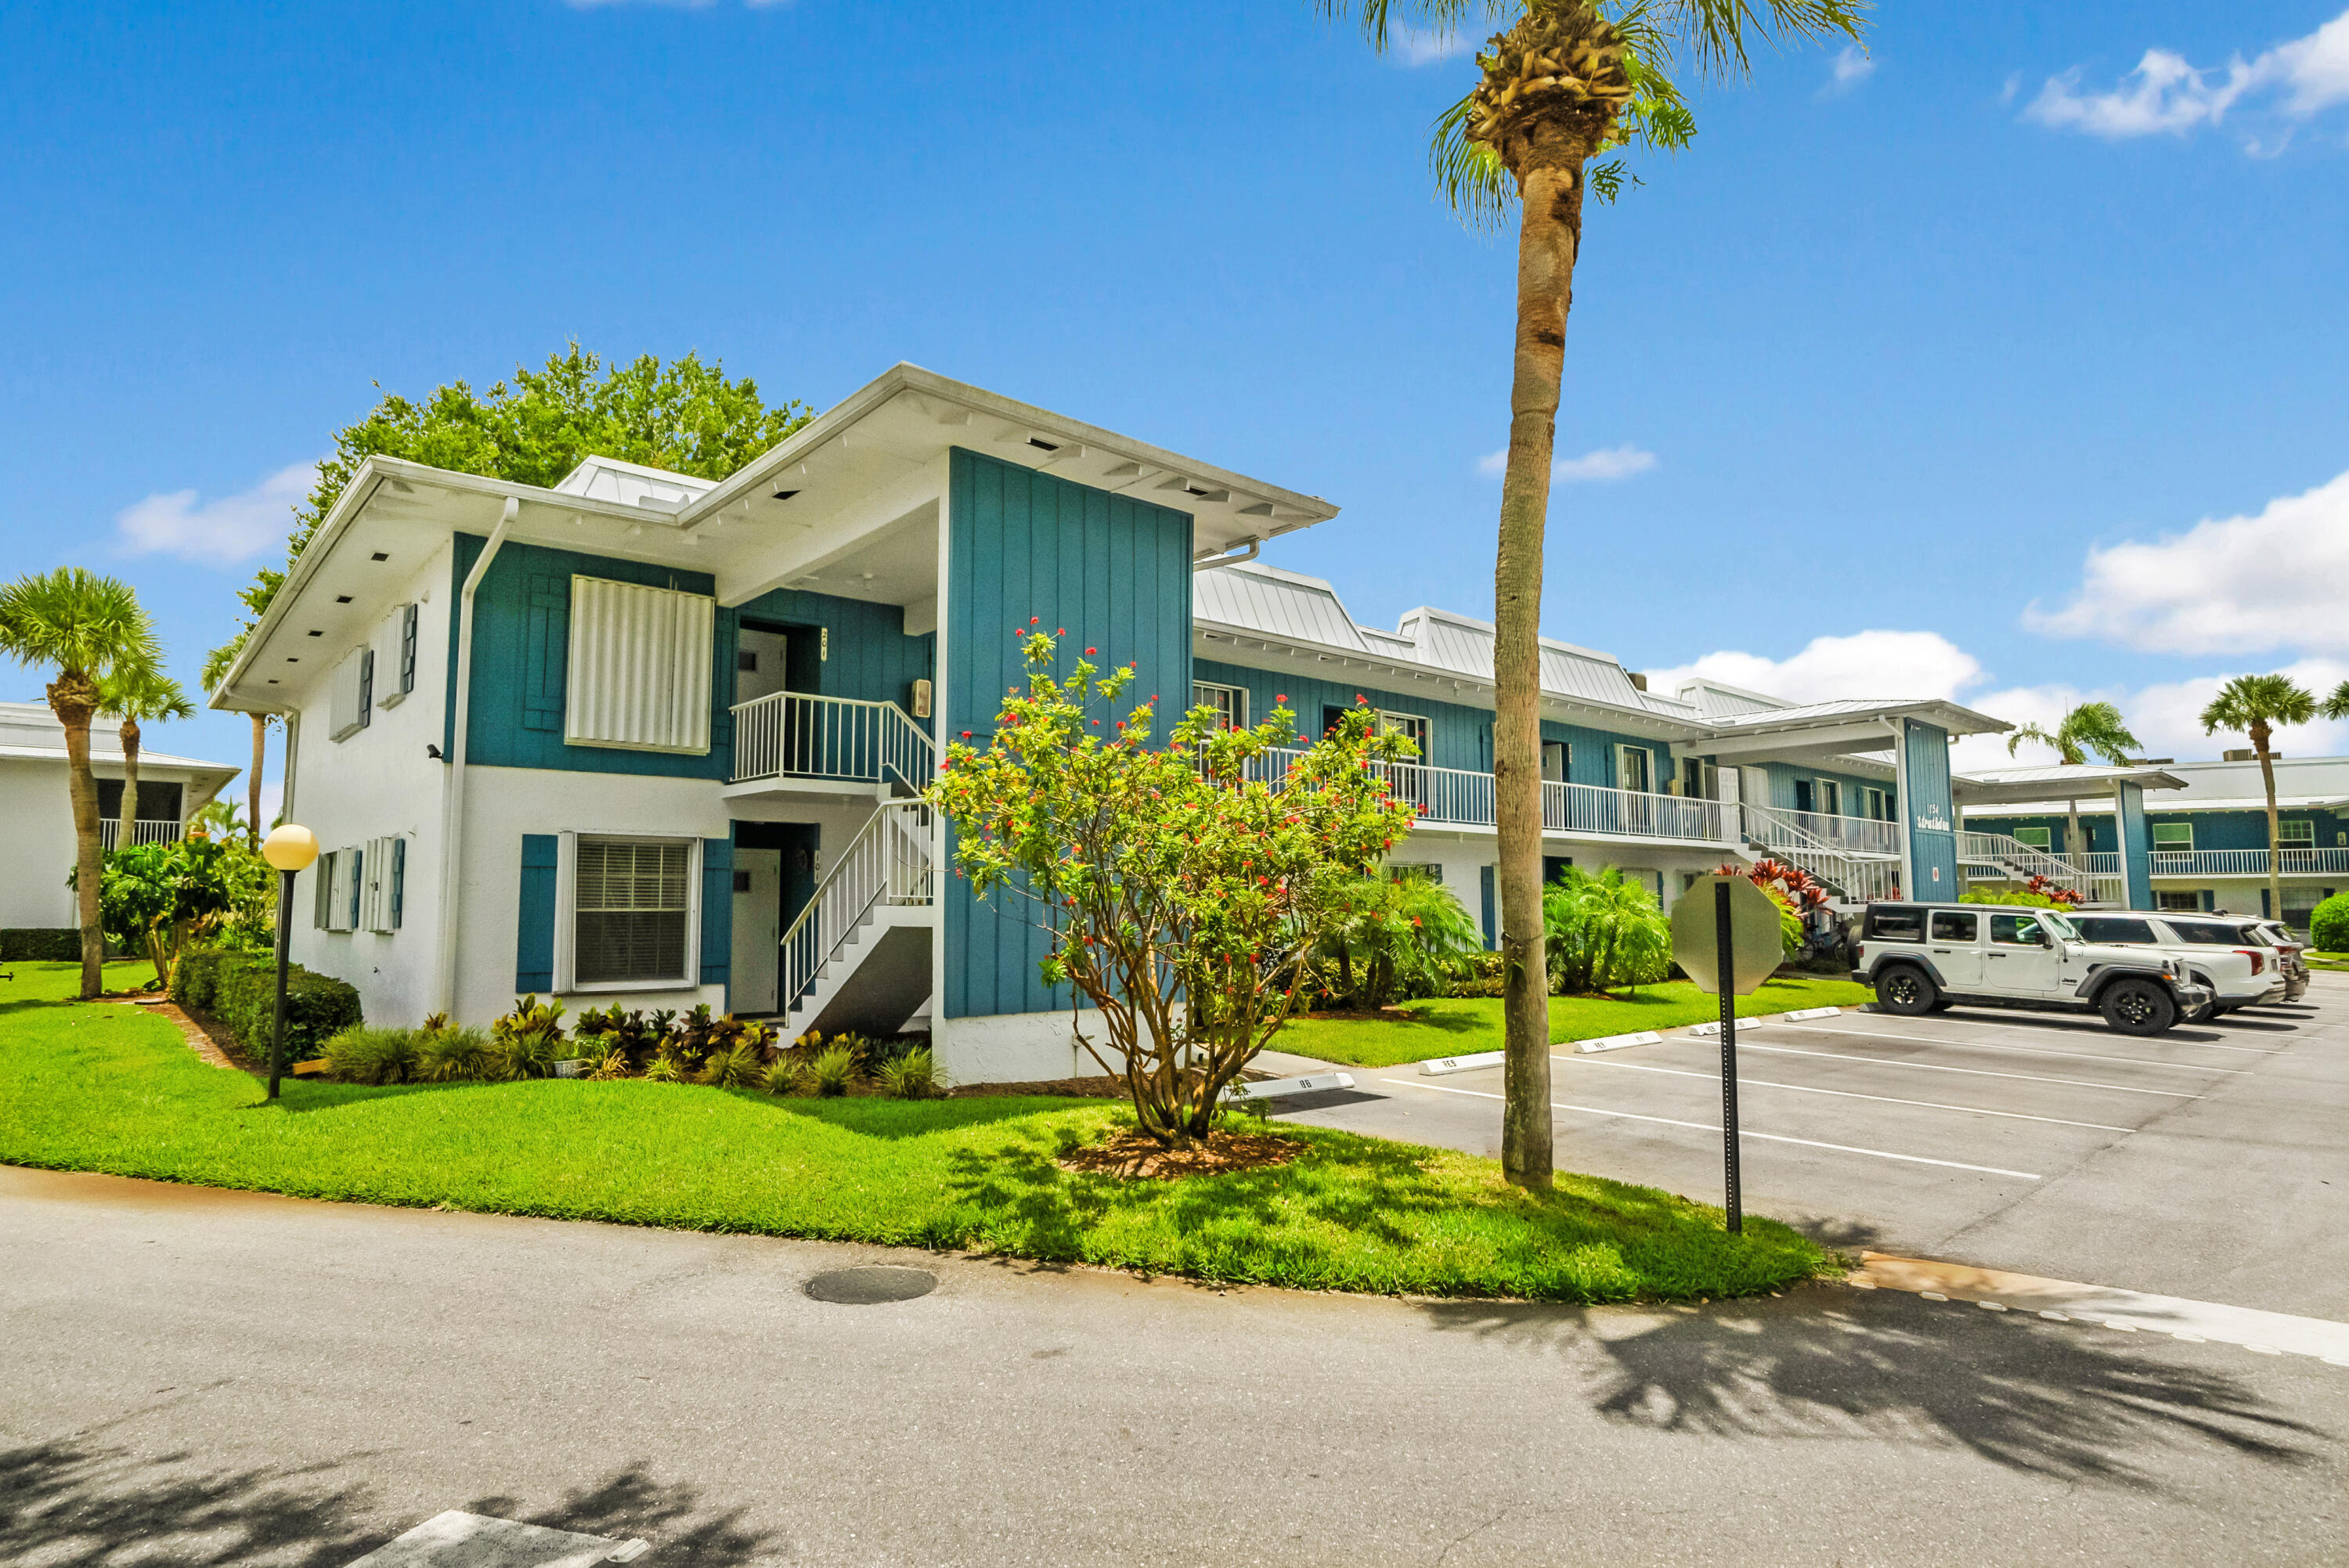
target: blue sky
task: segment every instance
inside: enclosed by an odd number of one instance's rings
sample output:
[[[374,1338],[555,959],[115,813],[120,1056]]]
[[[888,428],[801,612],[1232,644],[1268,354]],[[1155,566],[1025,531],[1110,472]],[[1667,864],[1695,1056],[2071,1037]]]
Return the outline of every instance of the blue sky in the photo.
[[[1496,480],[1479,463],[1505,443],[1512,247],[1464,231],[1431,197],[1424,131],[1473,67],[1430,46],[1381,60],[1299,0],[1199,0],[1186,7],[420,0],[402,5],[16,3],[0,15],[0,577],[73,562],[124,574],[159,616],[182,676],[232,626],[233,592],[276,546],[285,490],[383,388],[489,380],[574,338],[607,356],[701,350],[778,395],[825,405],[901,357],[1331,499],[1345,515],[1267,552],[1275,563],[1331,577],[1358,617],[1383,624],[1419,602],[1488,614]],[[2349,15],[2333,0],[2237,6],[1884,3],[1866,54],[1764,53],[1751,81],[1700,90],[1697,144],[1589,223],[1569,339],[1561,459],[1547,553],[1549,630],[1659,672],[1697,668],[1802,696],[1944,691],[2022,719],[2086,691],[2118,697],[2158,754],[2209,755],[2189,715],[2221,674],[2286,666],[2326,686],[2349,675]],[[159,748],[241,759],[243,721],[215,714],[152,735]],[[38,681],[17,670],[0,696],[36,699]],[[2349,744],[2320,729],[2290,748]]]

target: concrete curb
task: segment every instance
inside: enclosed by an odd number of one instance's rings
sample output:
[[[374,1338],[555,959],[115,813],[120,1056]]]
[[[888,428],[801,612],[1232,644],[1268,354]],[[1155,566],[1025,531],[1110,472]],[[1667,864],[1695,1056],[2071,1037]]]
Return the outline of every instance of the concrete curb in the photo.
[[[1795,1022],[1838,1016],[1847,1010],[1840,1007],[1821,1007],[1794,1010],[1779,1014],[1740,1018],[1741,1025],[1749,1026]],[[1684,1032],[1689,1036],[1697,1037],[1719,1036],[1722,1026],[1718,1020],[1692,1026]]]

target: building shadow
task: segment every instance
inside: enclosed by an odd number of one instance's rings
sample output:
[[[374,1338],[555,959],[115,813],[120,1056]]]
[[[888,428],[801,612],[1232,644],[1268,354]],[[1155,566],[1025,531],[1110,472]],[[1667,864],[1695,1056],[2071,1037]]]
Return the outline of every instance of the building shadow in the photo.
[[[1814,1285],[1778,1298],[1652,1311],[1658,1320],[1628,1333],[1589,1310],[1464,1303],[1427,1303],[1423,1310],[1441,1328],[1596,1362],[1589,1400],[1609,1419],[1667,1432],[1732,1438],[1847,1439],[1963,1449],[2002,1468],[2064,1482],[2155,1492],[2164,1485],[2147,1461],[2158,1449],[2294,1467],[2313,1461],[2339,1438],[2285,1414],[2244,1380],[2199,1364],[2191,1353],[2088,1326],[1927,1303],[1904,1294]]]

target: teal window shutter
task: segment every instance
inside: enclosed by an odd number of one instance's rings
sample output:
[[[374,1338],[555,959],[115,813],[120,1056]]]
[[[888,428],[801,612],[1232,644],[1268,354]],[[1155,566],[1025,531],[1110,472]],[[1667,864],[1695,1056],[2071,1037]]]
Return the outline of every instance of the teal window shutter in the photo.
[[[365,862],[364,851],[354,849],[351,852],[351,870],[347,929],[357,933],[360,925],[360,913]]]
[[[730,839],[704,840],[700,970],[700,984],[728,985],[730,979],[732,884],[732,842]]]
[[[535,994],[554,991],[554,923],[557,901],[558,838],[554,834],[523,836],[522,849],[515,980],[516,993]]]
[[[415,603],[402,605],[399,640],[398,691],[403,695],[412,692],[415,686],[419,629],[419,608]]]
[[[534,573],[528,579],[523,659],[523,705],[522,725],[526,729],[560,732],[564,726],[570,582],[564,576]]]
[[[404,878],[407,839],[403,836],[393,839],[391,847],[390,903],[389,926],[396,931],[402,923],[404,903]]]
[[[1485,947],[1489,950],[1497,950],[1495,867],[1489,865],[1480,867],[1482,927]]]

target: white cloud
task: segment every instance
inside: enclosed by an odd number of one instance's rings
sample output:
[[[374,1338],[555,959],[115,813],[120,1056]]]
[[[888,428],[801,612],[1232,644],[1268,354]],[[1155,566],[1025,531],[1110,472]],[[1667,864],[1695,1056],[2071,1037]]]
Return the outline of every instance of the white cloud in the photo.
[[[2178,52],[2148,47],[2137,67],[2110,91],[2082,93],[2078,69],[2048,79],[2024,114],[2047,125],[2116,139],[2168,132],[2182,134],[2204,124],[2217,125],[2239,102],[2254,99],[2292,119],[2304,119],[2349,98],[2349,10],[2308,35],[2269,49],[2248,62],[2237,54],[2225,67],[2196,68]]]
[[[185,560],[232,564],[284,541],[292,529],[290,508],[304,498],[316,480],[316,464],[305,461],[280,469],[248,490],[200,502],[196,490],[151,494],[118,514],[118,552],[133,555],[167,552]]]
[[[1844,636],[1820,635],[1784,661],[1739,651],[1714,652],[1678,668],[1648,672],[1651,691],[1669,696],[1688,680],[1703,677],[1800,703],[1853,698],[1954,697],[1982,682],[1985,675],[1979,661],[1937,632],[1868,630]]]
[[[1395,31],[1394,51],[1407,67],[1416,67],[1461,57],[1474,52],[1473,41],[1457,31],[1432,31],[1399,26]]]
[[[1597,449],[1578,457],[1555,460],[1551,476],[1553,483],[1601,482],[1622,480],[1653,469],[1659,461],[1654,454],[1628,443],[1615,448]],[[1478,459],[1477,472],[1489,477],[1499,477],[1506,471],[1507,453],[1506,449]]]
[[[2023,622],[2033,630],[2054,635],[2097,637],[2148,651],[2176,654],[2240,654],[2278,649],[2349,652],[2349,472],[2302,494],[2273,500],[2258,515],[2204,521],[2183,533],[2092,549],[2085,562],[2083,583],[2070,603],[2052,612],[2027,606]]]
[[[1876,63],[1865,49],[1857,44],[1849,44],[1837,53],[1831,64],[1831,76],[1825,91],[1830,95],[1848,90],[1870,75],[1876,67]]]

